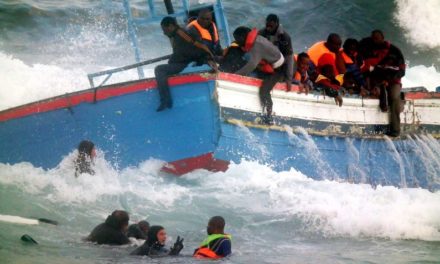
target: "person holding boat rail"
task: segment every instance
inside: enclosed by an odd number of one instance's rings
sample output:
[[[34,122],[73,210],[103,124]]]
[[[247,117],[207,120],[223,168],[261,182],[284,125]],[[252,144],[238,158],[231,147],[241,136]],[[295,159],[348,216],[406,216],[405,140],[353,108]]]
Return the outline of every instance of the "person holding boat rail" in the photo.
[[[272,112],[272,108],[273,104],[270,92],[278,81],[283,80],[284,72],[281,67],[284,62],[284,57],[278,48],[265,38],[259,35],[257,29],[251,29],[240,25],[233,33],[235,40],[240,46],[249,56],[249,60],[242,68],[235,72],[236,74],[247,75],[257,69],[257,74],[263,81],[259,91],[260,102],[265,113],[263,117],[262,123],[269,125],[273,125]]]
[[[232,253],[231,248],[231,235],[225,234],[224,231],[225,221],[223,217],[219,216],[214,216],[209,220],[207,228],[208,237],[201,243],[200,247],[195,250],[193,256],[194,258],[203,259],[217,259],[225,257]]]
[[[214,55],[218,56],[222,56],[222,49],[220,44],[218,31],[213,19],[211,10],[206,8],[199,11],[197,19],[190,22],[187,26],[187,30],[190,35],[197,41],[206,45]]]
[[[173,17],[167,16],[161,20],[161,26],[164,34],[170,39],[173,51],[173,52],[167,64],[159,65],[155,67],[155,74],[160,97],[160,104],[157,110],[159,112],[172,107],[173,103],[168,83],[169,76],[179,73],[191,62],[196,62],[200,64],[208,63],[215,70],[217,70],[216,65],[214,62],[214,57],[212,53],[206,45],[195,40],[183,29],[178,25],[176,19]]]

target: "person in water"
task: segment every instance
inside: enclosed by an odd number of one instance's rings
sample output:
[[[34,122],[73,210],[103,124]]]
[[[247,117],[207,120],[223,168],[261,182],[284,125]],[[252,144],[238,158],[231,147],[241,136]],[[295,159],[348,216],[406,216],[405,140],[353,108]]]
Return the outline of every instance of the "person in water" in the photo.
[[[138,239],[142,239],[146,240],[149,229],[149,224],[147,221],[143,220],[144,221],[140,221],[136,224],[133,224],[128,227],[127,237],[132,237]]]
[[[216,70],[216,65],[213,61],[214,56],[206,45],[195,40],[183,29],[178,25],[176,19],[170,16],[164,17],[161,22],[161,26],[164,34],[170,39],[173,51],[168,63],[156,66],[154,70],[160,97],[160,104],[156,111],[159,112],[172,107],[173,103],[168,83],[169,76],[179,73],[184,70],[185,67],[192,62],[196,62],[199,64],[207,63]]]
[[[283,65],[281,66],[284,73],[284,79],[286,86],[287,91],[290,91],[293,78],[293,51],[291,39],[290,35],[285,31],[279,21],[279,17],[274,14],[269,14],[266,19],[266,24],[265,28],[261,29],[258,34],[264,37],[277,46],[280,51],[285,59]]]
[[[194,40],[199,42],[205,44],[215,56],[222,56],[222,50],[219,39],[219,35],[215,24],[213,21],[212,11],[206,8],[199,11],[197,19],[192,21],[187,25],[187,29],[188,33],[192,36]]]
[[[251,29],[240,25],[233,33],[235,40],[244,51],[249,55],[249,59],[247,63],[235,73],[241,75],[247,75],[256,69],[258,77],[263,80],[259,92],[260,101],[265,114],[262,121],[268,125],[273,125],[272,112],[272,108],[273,104],[270,92],[278,81],[282,81],[285,73],[282,69],[282,66],[284,62],[284,57],[277,47],[265,38],[259,35],[256,29]]]
[[[209,220],[207,228],[207,232],[208,236],[194,252],[193,256],[196,258],[207,258],[216,259],[226,257],[232,253],[231,248],[231,235],[226,234],[224,233],[225,221],[223,217],[219,216],[214,216]]]
[[[78,146],[78,156],[75,161],[75,177],[79,177],[79,174],[86,173],[93,175],[94,175],[95,172],[92,168],[93,161],[96,156],[96,150],[93,142],[86,140],[82,140]]]
[[[122,245],[130,243],[130,241],[126,235],[127,227],[128,229],[129,216],[127,212],[120,210],[115,210],[112,214],[108,216],[104,223],[100,224],[94,228],[90,234],[86,239],[88,241],[95,242],[99,244],[116,245]]]
[[[179,235],[173,246],[169,250],[165,248],[166,238],[167,240],[167,234],[165,229],[161,226],[151,226],[147,234],[147,239],[143,245],[135,249],[130,255],[143,255],[160,257],[165,256],[173,256],[178,255],[183,248],[183,237],[181,240]]]

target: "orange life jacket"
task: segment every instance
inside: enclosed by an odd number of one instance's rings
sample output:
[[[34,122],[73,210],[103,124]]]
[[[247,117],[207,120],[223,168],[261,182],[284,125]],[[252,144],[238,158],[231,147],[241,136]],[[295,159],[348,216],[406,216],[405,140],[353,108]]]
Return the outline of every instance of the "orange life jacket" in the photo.
[[[198,249],[197,250],[194,254],[193,257],[199,259],[207,259],[205,258],[214,259],[218,259],[223,257],[217,255],[214,251],[206,247],[203,247]]]
[[[317,68],[326,64],[330,64],[334,67],[335,75],[339,74],[339,73],[336,66],[336,55],[328,49],[325,45],[325,41],[315,43],[312,47],[311,46],[307,52],[310,58],[310,59]]]
[[[212,24],[214,32],[214,40],[213,40],[211,35],[208,30],[202,27],[197,21],[198,20],[195,20],[190,23],[189,23],[187,27],[189,28],[189,27],[193,26],[197,29],[200,34],[202,39],[208,41],[216,43],[218,43],[219,38],[216,26],[214,22],[212,22]]]
[[[252,48],[258,35],[258,32],[256,28],[253,28],[248,34],[246,38],[245,44],[242,48],[245,52],[249,52]],[[258,69],[261,71],[265,73],[271,74],[274,73],[274,69],[271,64],[269,64],[266,60],[262,60],[259,62]]]
[[[349,57],[345,51],[343,51],[342,54],[343,59],[345,64],[352,64],[354,63],[353,60]]]

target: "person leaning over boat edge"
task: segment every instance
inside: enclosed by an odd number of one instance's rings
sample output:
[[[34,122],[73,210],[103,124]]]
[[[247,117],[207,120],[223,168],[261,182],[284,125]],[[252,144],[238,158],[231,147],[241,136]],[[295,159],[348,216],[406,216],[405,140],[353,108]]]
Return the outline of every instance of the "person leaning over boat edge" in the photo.
[[[231,235],[226,234],[224,233],[225,221],[223,217],[219,216],[214,216],[209,220],[207,228],[207,232],[208,236],[194,252],[193,255],[194,258],[205,259],[205,258],[212,259],[217,259],[225,257],[232,253],[231,248]]]
[[[195,40],[183,29],[178,25],[176,19],[173,17],[167,16],[162,19],[161,26],[163,32],[170,40],[172,46],[173,52],[167,64],[157,65],[154,70],[160,97],[160,104],[156,111],[159,112],[164,110],[167,108],[172,108],[172,99],[168,83],[168,79],[171,75],[179,73],[191,62],[196,62],[200,64],[208,63],[215,70],[217,70],[215,62],[213,64],[214,56],[207,46]]]
[[[220,43],[219,36],[216,25],[213,21],[212,12],[206,8],[199,11],[197,19],[192,21],[187,26],[187,32],[192,36],[194,40],[206,45],[209,48],[213,55],[218,56],[222,56],[223,51]]]
[[[285,60],[282,66],[282,70],[284,73],[284,79],[286,86],[286,90],[290,92],[293,78],[293,51],[291,38],[289,34],[287,33],[279,22],[279,17],[274,14],[269,14],[266,19],[266,24],[265,28],[261,29],[258,34],[264,37],[273,43],[280,51],[284,55]]]
[[[247,63],[242,68],[235,72],[236,74],[247,75],[257,69],[257,74],[263,81],[259,91],[259,97],[263,110],[266,114],[263,118],[263,123],[269,125],[273,125],[272,114],[272,108],[273,104],[270,92],[279,80],[283,80],[284,72],[280,69],[284,62],[284,57],[277,47],[264,37],[258,35],[256,29],[251,29],[247,27],[241,26],[236,28],[233,34],[236,41],[240,46],[250,57]]]

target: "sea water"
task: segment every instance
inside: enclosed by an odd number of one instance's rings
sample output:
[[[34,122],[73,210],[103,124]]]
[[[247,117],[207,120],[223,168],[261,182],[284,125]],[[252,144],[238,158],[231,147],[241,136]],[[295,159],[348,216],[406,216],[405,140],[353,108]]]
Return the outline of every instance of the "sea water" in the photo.
[[[192,263],[191,254],[206,234],[206,223],[211,216],[222,215],[226,220],[226,232],[232,235],[233,255],[224,263],[440,263],[440,192],[435,190],[368,185],[326,180],[316,181],[292,168],[288,171],[276,172],[268,166],[245,160],[238,164],[232,164],[227,172],[214,173],[202,170],[195,171],[178,178],[160,172],[163,161],[147,160],[135,167],[118,169],[99,151],[95,166],[96,176],[84,174],[75,179],[73,164],[75,153],[72,149],[55,169],[43,170],[28,163],[0,164],[0,215],[56,219],[60,224],[19,225],[0,221],[0,263]],[[134,63],[134,56],[128,39],[121,1],[43,1],[0,1],[0,110],[48,97],[88,88],[87,73]],[[276,12],[292,38],[295,52],[299,53],[334,31],[343,37],[367,37],[372,29],[382,29],[386,37],[403,50],[408,67],[403,86],[424,86],[433,91],[440,83],[440,19],[437,14],[440,9],[440,2],[435,0],[361,1],[278,0],[274,1],[223,1],[231,30],[240,25],[261,27],[267,14]],[[132,222],[146,219],[151,223],[165,226],[169,235],[168,247],[178,235],[185,238],[182,257],[159,260],[128,255],[134,246],[113,247],[92,245],[81,240],[116,208],[128,211]],[[422,162],[432,163],[431,181],[440,182],[438,141],[422,137],[415,139]],[[143,60],[170,53],[168,40],[158,31],[149,31],[139,38],[145,42],[141,48]],[[416,171],[398,171],[389,177],[400,177],[409,182]],[[29,245],[19,240],[24,233],[31,236],[40,244]],[[330,164],[323,164],[315,152],[316,166],[331,174]],[[134,78],[137,73],[129,72],[112,80],[113,82]],[[396,151],[394,160],[404,164],[410,162]],[[290,134],[290,140],[307,139],[307,134]],[[316,148],[311,141],[302,140],[311,153]],[[352,167],[353,172],[362,177],[362,168]],[[142,1],[132,1],[141,12]],[[353,158],[359,156],[358,150],[353,148]]]

